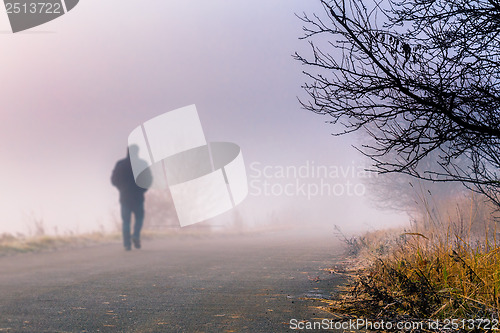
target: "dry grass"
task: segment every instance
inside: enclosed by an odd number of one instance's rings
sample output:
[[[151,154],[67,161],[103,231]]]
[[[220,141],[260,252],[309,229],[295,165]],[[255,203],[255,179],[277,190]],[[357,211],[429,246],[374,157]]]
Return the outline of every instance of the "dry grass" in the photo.
[[[363,267],[351,273],[354,277],[351,287],[341,300],[333,303],[330,310],[338,313],[375,318],[414,318],[423,319],[456,318],[470,319],[475,318],[499,318],[500,306],[500,239],[497,240],[495,217],[492,207],[481,198],[469,194],[468,198],[456,198],[455,204],[439,205],[441,216],[437,216],[435,206],[431,210],[429,202],[423,202],[424,213],[409,229],[372,232],[347,242],[356,254],[356,260],[364,263]]]
[[[48,235],[43,232],[28,236],[21,234],[14,235],[7,233],[0,234],[0,256],[43,251],[53,251],[61,249],[86,247],[101,244],[107,244],[112,243],[121,244],[122,238],[121,231],[109,232],[97,231],[92,233],[80,234],[73,233],[66,235]],[[158,229],[146,229],[141,232],[141,239],[148,240],[178,237],[183,238],[193,238],[222,237],[240,235],[248,235],[285,230],[286,226],[275,226],[249,229],[229,227],[217,228],[206,225],[196,225],[182,228],[177,227]]]
[[[0,235],[0,256],[22,253],[45,251],[55,250],[63,248],[81,247],[90,245],[107,243],[119,241],[121,236],[120,234],[116,233],[105,234],[105,233],[96,232],[87,234],[66,236],[57,236],[43,235],[28,237],[20,235],[18,236],[14,236],[10,234],[4,234]]]
[[[10,234],[0,234],[0,256],[24,253],[46,251],[52,251],[61,249],[85,247],[94,245],[114,243],[121,244],[122,238],[121,232],[94,232],[85,234],[76,234],[60,236],[43,234],[30,236],[20,235],[15,236]],[[148,240],[169,237],[202,237],[212,234],[211,230],[195,229],[187,229],[173,228],[175,229],[155,230],[144,230],[141,234],[141,239]]]

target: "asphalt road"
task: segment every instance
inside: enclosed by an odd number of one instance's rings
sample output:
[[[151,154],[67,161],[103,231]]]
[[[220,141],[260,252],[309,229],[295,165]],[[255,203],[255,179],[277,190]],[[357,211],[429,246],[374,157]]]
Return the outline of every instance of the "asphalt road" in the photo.
[[[342,259],[341,246],[331,234],[320,236],[294,236],[289,233],[277,232],[261,235],[200,238],[171,238],[143,241],[143,249],[125,252],[119,244],[112,244],[35,254],[24,254],[0,258],[0,332],[291,332],[290,319],[307,320],[334,318],[330,314],[317,308],[321,303],[307,298],[317,294],[329,296],[342,281],[340,277],[321,270]]]

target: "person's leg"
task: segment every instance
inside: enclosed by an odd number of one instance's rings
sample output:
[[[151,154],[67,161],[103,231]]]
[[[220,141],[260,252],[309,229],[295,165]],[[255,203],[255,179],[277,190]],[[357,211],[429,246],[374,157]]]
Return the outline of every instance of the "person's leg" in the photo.
[[[136,248],[141,248],[140,237],[140,235],[144,219],[144,207],[143,203],[139,203],[141,204],[137,204],[134,208],[134,217],[135,215],[134,230],[132,240]]]
[[[130,231],[131,217],[132,211],[128,205],[122,204],[121,205],[122,229],[123,240],[123,244],[126,250],[130,250],[131,248],[131,229]]]

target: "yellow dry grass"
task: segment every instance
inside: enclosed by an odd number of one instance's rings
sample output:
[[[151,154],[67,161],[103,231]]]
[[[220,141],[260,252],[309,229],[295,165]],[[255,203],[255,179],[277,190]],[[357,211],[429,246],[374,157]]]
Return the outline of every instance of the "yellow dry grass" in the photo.
[[[356,270],[355,282],[340,302],[330,303],[332,311],[359,315],[391,317],[408,316],[415,318],[498,318],[500,310],[500,239],[497,239],[496,217],[493,207],[482,198],[471,194],[466,199],[464,196],[440,206],[439,216],[428,202],[423,202],[424,213],[410,228],[371,232],[350,241],[350,245],[356,247],[357,259],[365,264]]]

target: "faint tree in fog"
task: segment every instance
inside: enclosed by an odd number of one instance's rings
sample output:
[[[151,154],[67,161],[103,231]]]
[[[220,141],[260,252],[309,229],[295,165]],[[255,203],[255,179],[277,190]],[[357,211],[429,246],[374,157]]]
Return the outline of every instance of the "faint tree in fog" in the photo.
[[[178,227],[179,223],[176,212],[172,197],[171,198],[170,192],[163,190],[162,191],[153,189],[146,193],[145,208],[145,216],[144,225],[145,229],[163,230],[169,227]]]
[[[367,178],[365,185],[369,188],[368,192],[372,200],[378,208],[396,211],[407,212],[414,220],[419,216],[427,214],[442,203],[449,202],[453,202],[469,193],[461,184],[454,182],[437,183],[421,181],[403,173],[387,173],[375,178]],[[432,170],[434,160],[430,159],[426,159],[421,162],[417,168],[418,172]]]
[[[335,134],[339,135],[365,129],[372,138],[369,142],[357,148],[373,160],[373,170],[384,173],[391,172],[405,173],[418,178],[436,181],[459,181],[485,194],[500,207],[500,179],[497,171],[500,166],[499,142],[500,138],[500,2],[496,0],[410,0],[406,1],[384,0],[371,3],[355,0],[322,1],[325,12],[303,16],[305,39],[309,40],[312,51],[310,56],[295,55],[307,68],[304,72],[310,80],[304,86],[310,99],[301,103],[308,110],[333,117],[331,122],[343,125],[343,129]],[[423,170],[417,167],[432,155],[436,158],[435,167]]]

